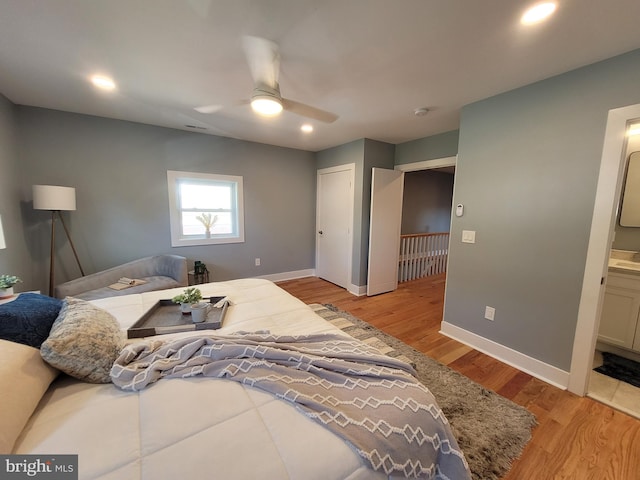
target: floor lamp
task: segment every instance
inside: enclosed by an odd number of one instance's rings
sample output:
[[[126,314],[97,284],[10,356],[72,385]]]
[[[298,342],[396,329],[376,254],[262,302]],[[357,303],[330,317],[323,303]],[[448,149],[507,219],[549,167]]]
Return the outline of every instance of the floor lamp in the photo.
[[[49,296],[53,296],[54,280],[54,271],[55,257],[54,253],[55,239],[55,222],[57,214],[61,221],[73,252],[82,276],[85,275],[73,243],[63,217],[60,211],[75,211],[76,207],[75,188],[71,187],[44,185],[33,185],[33,208],[39,210],[47,210],[51,211],[51,234],[50,257]]]

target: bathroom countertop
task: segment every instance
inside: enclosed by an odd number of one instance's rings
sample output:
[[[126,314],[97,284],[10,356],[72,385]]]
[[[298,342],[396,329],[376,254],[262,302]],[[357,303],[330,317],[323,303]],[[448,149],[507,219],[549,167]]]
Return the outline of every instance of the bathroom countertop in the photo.
[[[632,251],[618,250],[613,249],[611,252],[608,264],[608,268],[609,272],[627,274],[640,276],[640,260],[635,260],[634,257],[638,252]]]

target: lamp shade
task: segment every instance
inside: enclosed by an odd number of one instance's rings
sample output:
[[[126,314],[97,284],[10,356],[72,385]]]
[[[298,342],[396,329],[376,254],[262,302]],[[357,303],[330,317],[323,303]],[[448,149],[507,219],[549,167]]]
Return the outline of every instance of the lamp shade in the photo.
[[[0,217],[0,249],[5,249],[6,247],[6,246],[3,229],[2,220],[1,215]]]
[[[40,210],[58,210],[69,211],[76,210],[75,188],[71,187],[44,185],[33,185],[33,208]]]

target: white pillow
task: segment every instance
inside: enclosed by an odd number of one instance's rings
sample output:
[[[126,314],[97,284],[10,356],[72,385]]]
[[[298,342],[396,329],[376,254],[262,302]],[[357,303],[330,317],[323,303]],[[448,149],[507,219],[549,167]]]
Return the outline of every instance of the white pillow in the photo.
[[[49,386],[59,373],[56,369],[44,362],[38,349],[30,346],[5,340],[0,340],[0,426],[0,454],[10,454],[18,437]]]
[[[111,383],[110,371],[113,364],[124,344],[124,336],[117,321],[110,313],[83,300],[67,297],[57,318],[53,324],[48,338],[43,343],[40,350],[43,359],[51,365],[73,377],[91,383]]]

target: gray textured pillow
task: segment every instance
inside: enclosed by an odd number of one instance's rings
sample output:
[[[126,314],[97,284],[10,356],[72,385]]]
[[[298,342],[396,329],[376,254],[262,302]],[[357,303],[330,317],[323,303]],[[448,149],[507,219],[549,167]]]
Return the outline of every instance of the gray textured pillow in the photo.
[[[51,329],[49,336],[42,344],[40,351],[43,358],[46,362],[69,375],[84,381],[94,383],[110,383],[110,370],[124,343],[124,337],[116,320],[110,313],[83,300],[67,297],[61,310]]]

